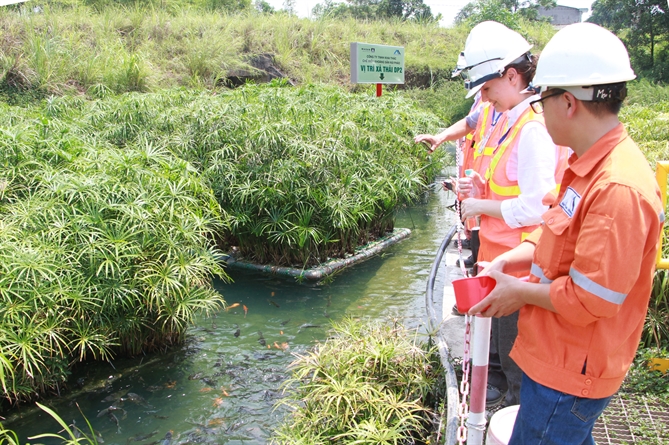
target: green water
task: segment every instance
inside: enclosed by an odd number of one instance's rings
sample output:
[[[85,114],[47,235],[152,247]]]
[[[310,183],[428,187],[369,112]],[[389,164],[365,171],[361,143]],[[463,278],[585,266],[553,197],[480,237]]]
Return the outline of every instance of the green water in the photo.
[[[326,338],[329,322],[347,316],[373,320],[400,317],[408,326],[426,328],[425,288],[434,255],[452,223],[453,213],[445,207],[453,202],[453,195],[434,190],[426,198],[426,203],[399,212],[396,226],[412,228],[412,236],[392,247],[383,254],[339,273],[329,285],[298,284],[291,279],[231,268],[227,271],[235,283],[215,283],[228,303],[241,303],[238,307],[198,320],[197,325],[189,330],[186,344],[162,354],[154,354],[102,364],[89,364],[76,368],[70,381],[73,388],[59,397],[43,401],[66,421],[88,431],[78,406],[106,444],[241,444],[266,444],[273,428],[280,422],[286,410],[273,407],[281,397],[280,384],[289,374],[288,366],[294,357]],[[29,436],[62,429],[46,414],[30,405],[4,414],[4,426],[17,432],[23,444]],[[114,418],[101,412],[111,405],[115,406]],[[120,397],[132,399],[127,393],[139,395],[140,400],[114,401]],[[435,290],[443,288],[443,278],[438,278]],[[173,432],[171,440],[164,441],[167,431]],[[31,443],[50,443],[42,438]],[[242,304],[249,309],[245,316]]]

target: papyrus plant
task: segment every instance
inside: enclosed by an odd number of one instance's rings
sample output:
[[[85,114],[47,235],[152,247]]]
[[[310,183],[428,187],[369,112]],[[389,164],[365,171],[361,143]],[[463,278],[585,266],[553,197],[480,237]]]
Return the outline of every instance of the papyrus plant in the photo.
[[[213,276],[224,277],[211,237],[223,225],[219,208],[211,192],[191,165],[162,147],[145,140],[118,148],[80,129],[78,100],[63,99],[32,110],[9,109],[0,118],[0,323],[0,378],[5,396],[11,400],[54,389],[66,379],[70,365],[88,359],[108,360],[117,353],[134,354],[179,343],[196,313],[221,306],[223,297],[210,286]]]

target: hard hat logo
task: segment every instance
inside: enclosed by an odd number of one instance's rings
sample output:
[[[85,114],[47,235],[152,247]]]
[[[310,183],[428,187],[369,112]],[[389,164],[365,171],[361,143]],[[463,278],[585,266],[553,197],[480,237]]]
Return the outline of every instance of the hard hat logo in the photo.
[[[611,101],[624,100],[627,94],[627,89],[625,83],[617,83],[619,84],[601,85],[593,87],[594,88],[593,101]]]
[[[575,98],[583,101],[602,102],[612,102],[624,100],[627,95],[627,88],[625,82],[619,82],[614,84],[610,84],[589,86],[557,86],[552,88],[559,88],[573,94]]]
[[[636,77],[630,65],[628,52],[620,39],[608,30],[591,23],[579,23],[565,27],[553,36],[544,49],[539,60],[533,84],[543,88],[559,88],[569,91],[579,100],[604,102],[622,100],[626,95],[625,82],[632,80]]]

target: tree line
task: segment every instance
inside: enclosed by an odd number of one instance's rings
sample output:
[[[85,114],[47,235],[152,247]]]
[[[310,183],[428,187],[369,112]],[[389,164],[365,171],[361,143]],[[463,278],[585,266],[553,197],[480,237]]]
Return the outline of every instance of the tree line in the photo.
[[[593,4],[593,12],[588,21],[604,26],[618,35],[625,43],[628,49],[634,70],[639,77],[644,77],[652,80],[665,82],[669,80],[669,17],[667,13],[669,6],[666,0],[596,0]]]
[[[669,16],[667,12],[669,5],[665,0],[595,0],[592,6],[592,14],[588,21],[604,27],[616,33],[625,43],[628,49],[633,66],[638,76],[654,81],[666,82],[669,78]],[[442,18],[440,14],[434,15],[429,7],[420,0],[348,0],[344,1],[326,0],[315,7],[312,12],[315,18],[332,17],[350,17],[361,20],[380,20],[393,19],[423,21],[438,21]],[[557,6],[556,0],[477,0],[467,4],[460,10],[455,19],[455,25],[472,26],[486,20],[498,21],[513,29],[520,30],[526,21],[550,21],[550,18],[539,16],[539,7],[550,8]]]

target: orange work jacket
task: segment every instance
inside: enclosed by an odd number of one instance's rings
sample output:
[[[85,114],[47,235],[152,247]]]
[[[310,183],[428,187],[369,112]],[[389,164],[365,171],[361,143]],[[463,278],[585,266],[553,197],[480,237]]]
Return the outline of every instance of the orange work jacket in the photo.
[[[485,199],[500,201],[517,198],[521,193],[517,180],[510,180],[507,175],[507,164],[512,155],[518,152],[517,147],[523,127],[530,122],[539,122],[544,125],[543,116],[535,113],[529,106],[519,117],[501,144],[497,148],[490,160],[488,168],[485,173],[486,183]],[[536,229],[539,225],[512,228],[502,219],[481,214],[481,229],[480,234],[481,246],[479,252],[479,258],[484,261],[490,261],[501,254],[519,245],[527,235]],[[561,180],[568,163],[568,148],[556,146],[556,152],[555,181],[559,190]]]
[[[618,390],[635,355],[643,327],[653,280],[658,243],[664,220],[664,210],[658,186],[646,159],[621,124],[600,139],[579,158],[572,154],[555,205],[543,215],[544,225],[525,240],[536,244],[530,278],[530,282],[550,284],[549,294],[556,313],[531,304],[520,308],[517,337],[511,356],[525,373],[536,382],[558,391],[585,398],[602,398],[610,396]]]

